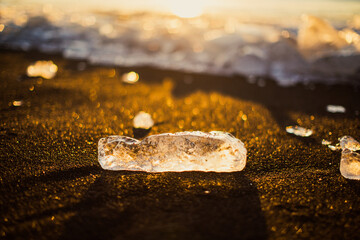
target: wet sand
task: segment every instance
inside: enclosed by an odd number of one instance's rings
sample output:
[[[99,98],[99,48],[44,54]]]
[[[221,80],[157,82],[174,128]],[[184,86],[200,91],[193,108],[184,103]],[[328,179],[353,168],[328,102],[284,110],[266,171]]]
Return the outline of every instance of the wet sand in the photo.
[[[260,87],[240,77],[231,78],[182,73],[145,68],[86,67],[83,71],[78,70],[79,62],[65,60],[58,56],[43,55],[38,53],[21,53],[1,50],[0,55],[0,204],[1,208],[0,233],[1,238],[35,239],[357,239],[360,231],[360,182],[343,178],[339,172],[340,152],[335,152],[320,143],[324,138],[335,143],[340,136],[349,135],[360,140],[360,91],[353,87],[316,85],[281,88],[271,81],[267,81],[265,87]],[[196,130],[205,131],[219,130],[230,132],[244,142],[248,152],[248,160],[244,171],[231,173],[195,172],[173,173],[115,172],[102,170],[97,160],[97,141],[102,137],[110,135],[122,135],[133,136],[132,117],[139,111],[149,112],[157,124],[148,132],[135,132],[135,137],[140,138],[147,134]],[[54,79],[27,78],[24,74],[27,66],[34,60],[51,59],[58,65],[59,71]],[[296,125],[312,129],[315,133],[307,139],[285,133],[286,125]],[[140,76],[139,82],[133,85],[122,83],[120,79],[121,74],[131,70],[138,72]],[[327,104],[341,104],[348,110],[345,114],[334,114],[326,112]],[[23,106],[10,106],[13,100],[23,100]]]

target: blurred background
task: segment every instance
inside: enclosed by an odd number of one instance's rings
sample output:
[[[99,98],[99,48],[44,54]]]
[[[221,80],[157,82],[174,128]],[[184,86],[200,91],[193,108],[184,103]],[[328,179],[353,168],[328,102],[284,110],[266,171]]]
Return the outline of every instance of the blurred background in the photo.
[[[35,50],[47,53],[61,53],[65,58],[83,60],[91,64],[118,66],[144,66],[198,73],[210,73],[216,75],[243,75],[251,82],[254,78],[263,77],[274,79],[280,86],[315,83],[336,84],[341,83],[359,85],[360,71],[360,14],[360,2],[347,0],[317,0],[313,1],[287,0],[244,0],[240,1],[230,0],[223,1],[217,0],[160,0],[146,1],[142,0],[124,1],[111,0],[107,1],[92,0],[82,1],[60,0],[24,0],[12,1],[6,0],[0,2],[0,46],[6,49]]]

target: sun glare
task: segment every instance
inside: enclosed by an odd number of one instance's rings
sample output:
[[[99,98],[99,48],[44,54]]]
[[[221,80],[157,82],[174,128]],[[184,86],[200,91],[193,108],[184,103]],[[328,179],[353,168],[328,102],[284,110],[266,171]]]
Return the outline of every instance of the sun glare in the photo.
[[[167,1],[167,2],[169,9],[173,14],[178,16],[182,18],[192,18],[200,16],[203,13],[205,4],[204,1],[198,0],[181,0],[183,1],[175,0],[170,0],[172,1]]]

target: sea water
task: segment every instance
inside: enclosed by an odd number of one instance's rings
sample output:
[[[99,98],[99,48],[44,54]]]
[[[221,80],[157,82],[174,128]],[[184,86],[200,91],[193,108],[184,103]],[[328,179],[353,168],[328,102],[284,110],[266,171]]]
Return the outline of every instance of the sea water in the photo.
[[[318,83],[333,84],[337,83],[358,84],[360,77],[360,14],[360,1],[337,1],[323,0],[309,1],[261,0],[245,1],[221,0],[203,1],[199,0],[187,1],[158,0],[148,1],[135,0],[130,2],[111,0],[107,1],[31,0],[8,1],[0,2],[0,48],[26,51],[35,50],[47,53],[60,53],[66,58],[83,60],[93,64],[120,66],[149,66],[186,72],[222,75],[240,75],[251,78],[258,77],[270,77],[283,87],[301,83]]]

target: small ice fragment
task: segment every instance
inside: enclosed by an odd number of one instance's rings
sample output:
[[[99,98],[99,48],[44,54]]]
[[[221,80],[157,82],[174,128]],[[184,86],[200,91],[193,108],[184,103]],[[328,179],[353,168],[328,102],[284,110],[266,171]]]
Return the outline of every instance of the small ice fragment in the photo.
[[[204,171],[227,172],[240,171],[245,167],[246,161],[246,149],[241,141],[230,134],[225,132],[212,132],[208,133],[198,131],[192,132],[166,133],[147,137],[141,141],[125,136],[111,136],[100,139],[98,145],[98,156],[100,165],[105,169],[110,170],[125,170],[155,172],[176,171],[174,172],[189,171]]]
[[[354,152],[360,150],[360,143],[350,136],[343,136],[340,140],[340,145],[343,150],[342,151],[340,165],[340,171],[342,175],[346,178],[351,179],[355,179],[360,180],[360,154],[356,152]]]
[[[333,151],[341,150],[340,144],[335,144],[337,145],[328,145],[329,148]]]
[[[330,145],[332,142],[325,139],[322,140],[322,145]]]
[[[286,128],[286,132],[288,132],[288,133],[303,137],[308,137],[312,135],[313,133],[313,131],[309,129],[304,128],[299,126],[287,126]]]
[[[344,107],[340,105],[327,105],[327,111],[331,113],[345,113],[346,111],[345,107]]]
[[[340,171],[343,177],[350,179],[353,179],[360,180],[360,154],[352,151],[349,149],[345,148],[342,152],[341,156],[340,167]]]
[[[24,102],[21,100],[14,100],[12,103],[13,106],[18,107],[22,106]]]
[[[152,127],[154,124],[154,122],[150,114],[142,111],[141,111],[134,117],[133,122],[133,126],[136,128],[148,129]]]
[[[27,67],[27,75],[30,77],[41,77],[45,79],[51,79],[56,75],[58,68],[52,61],[36,61],[35,63]]]
[[[126,73],[122,75],[122,80],[123,82],[132,84],[137,82],[139,80],[139,76],[138,73],[137,73],[133,71]]]
[[[352,151],[356,151],[360,150],[360,143],[353,138],[354,137],[348,136],[344,136],[340,138],[340,145],[343,150],[346,149],[348,149]]]

